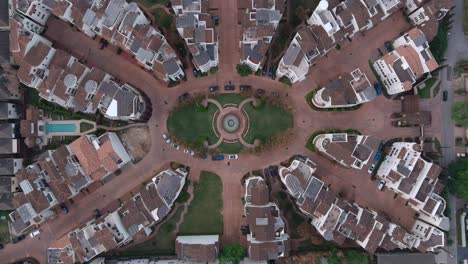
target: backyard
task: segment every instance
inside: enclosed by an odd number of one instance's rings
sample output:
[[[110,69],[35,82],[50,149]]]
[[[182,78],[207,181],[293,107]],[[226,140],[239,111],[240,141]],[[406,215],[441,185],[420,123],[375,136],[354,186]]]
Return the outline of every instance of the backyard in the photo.
[[[223,217],[222,212],[223,208],[222,191],[222,184],[219,176],[211,172],[203,171],[200,176],[200,181],[195,184],[194,193],[194,197],[190,205],[179,230],[179,235],[198,235],[221,234],[223,233]]]
[[[12,211],[0,211],[0,242],[1,244],[5,244],[10,242],[10,237],[8,225],[8,214]]]
[[[434,78],[430,78],[424,82],[424,88],[418,90],[418,96],[422,99],[426,99],[430,98],[435,97],[440,89],[440,84],[436,87],[434,87],[434,90],[432,95],[431,93],[431,89],[436,82],[438,80]]]
[[[143,256],[166,255],[171,255],[175,254],[175,240],[176,236],[175,231],[175,227],[181,216],[184,207],[179,207],[171,218],[164,222],[155,236],[148,240],[142,243],[138,244],[123,251],[118,255],[125,256]]]

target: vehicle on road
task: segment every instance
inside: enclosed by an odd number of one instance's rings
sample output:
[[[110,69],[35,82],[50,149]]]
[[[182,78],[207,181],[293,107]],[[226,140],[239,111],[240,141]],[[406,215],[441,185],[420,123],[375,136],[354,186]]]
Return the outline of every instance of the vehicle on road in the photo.
[[[382,90],[379,84],[377,83],[374,84],[374,89],[376,90],[377,96],[383,95],[382,94]]]
[[[219,90],[219,86],[215,85],[216,86],[210,86],[209,89],[210,92],[214,92],[218,90]]]
[[[194,156],[195,154],[196,153],[192,150],[186,149],[184,149],[184,153],[190,155],[190,156]]]
[[[177,150],[181,149],[179,148],[181,147],[174,142],[173,141],[170,145],[176,149]]]
[[[367,172],[370,174],[374,171],[375,167],[375,164],[372,164],[369,168]]]
[[[228,159],[232,160],[237,159],[240,157],[236,154],[229,154],[228,157]]]
[[[69,211],[67,207],[64,203],[61,203],[60,206],[60,208],[66,215]]]
[[[36,230],[34,231],[29,234],[31,238],[32,236],[32,238],[38,236],[40,234],[40,230]]]
[[[380,151],[378,151],[376,155],[374,157],[373,161],[376,163],[378,163],[380,159],[382,156],[382,152]]]
[[[386,182],[384,180],[380,180],[378,184],[377,185],[377,189],[381,191],[384,189]]]
[[[249,85],[240,85],[239,87],[240,91],[250,91],[252,87]]]
[[[228,91],[232,91],[235,90],[235,86],[233,85],[225,85],[224,88],[224,90]]]
[[[215,161],[220,161],[224,160],[225,156],[224,158],[224,155],[214,155],[216,156],[212,156],[212,160]]]
[[[193,74],[195,78],[198,78],[199,74],[198,70],[194,69],[193,70]]]
[[[448,99],[448,91],[443,91],[443,101],[447,101]]]

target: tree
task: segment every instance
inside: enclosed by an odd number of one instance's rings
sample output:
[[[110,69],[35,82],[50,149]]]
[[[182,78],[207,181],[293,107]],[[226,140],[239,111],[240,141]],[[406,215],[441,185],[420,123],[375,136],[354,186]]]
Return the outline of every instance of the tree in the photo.
[[[465,102],[455,102],[452,107],[452,118],[456,124],[461,126],[465,128],[468,128],[468,101],[463,101]]]
[[[242,259],[244,258],[245,254],[245,249],[239,244],[228,244],[226,245],[225,245],[221,253],[220,260],[220,264],[239,264]]]
[[[243,77],[247,76],[253,73],[252,69],[247,65],[243,64],[238,64],[236,68],[239,75]]]
[[[346,263],[349,264],[368,264],[369,262],[368,258],[366,254],[358,251],[356,250],[346,250],[345,253]]]
[[[448,185],[450,192],[460,198],[468,198],[468,158],[462,158],[450,164],[448,169],[450,176]]]

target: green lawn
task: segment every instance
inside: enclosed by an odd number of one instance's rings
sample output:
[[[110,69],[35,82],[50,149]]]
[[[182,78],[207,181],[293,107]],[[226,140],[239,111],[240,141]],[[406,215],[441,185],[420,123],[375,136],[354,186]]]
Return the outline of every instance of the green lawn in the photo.
[[[10,236],[8,226],[8,218],[9,220],[8,214],[12,211],[0,211],[0,218],[5,218],[4,220],[0,219],[0,243],[5,244],[10,242]]]
[[[83,122],[81,123],[80,124],[80,130],[81,134],[83,132],[85,132],[93,128],[93,125],[92,125],[88,123]]]
[[[429,43],[430,49],[436,61],[440,63],[443,59],[446,51],[448,47],[448,32],[447,19],[444,19],[440,21],[438,28],[438,32],[435,38]]]
[[[213,144],[217,142],[217,137],[212,127],[213,116],[217,109],[213,104],[209,104],[207,109],[193,105],[188,105],[180,106],[171,113],[167,121],[167,125],[169,133],[184,142],[185,145],[192,147],[199,148],[203,146],[204,140],[208,140],[209,144]]]
[[[249,143],[253,143],[255,139],[259,139],[264,142],[277,136],[286,130],[293,127],[293,117],[291,113],[280,107],[268,104],[265,104],[258,108],[254,108],[250,103],[244,107],[248,114],[249,115],[250,123],[249,131],[245,137],[245,140]]]
[[[165,12],[165,10],[161,8],[157,8],[153,10],[152,14],[154,18],[157,25],[167,30],[171,30],[171,26],[173,22],[173,16]],[[150,0],[145,0],[148,1],[152,1]],[[152,0],[155,2],[157,1]]]
[[[237,154],[241,152],[244,148],[244,146],[239,142],[233,143],[229,143],[223,142],[217,149],[219,152],[229,154]]]
[[[176,224],[179,220],[183,210],[183,207],[179,207],[175,213],[172,218],[163,223],[158,232],[153,238],[140,244],[138,244],[120,253],[121,256],[144,256],[167,255],[171,255],[175,254],[175,238],[176,234],[174,233]]]
[[[241,94],[235,93],[231,93],[233,94],[223,94],[217,95],[210,97],[218,101],[221,105],[230,104],[235,104],[237,105],[241,103],[244,99],[248,98],[248,96]]]
[[[200,182],[195,184],[194,193],[194,197],[184,218],[184,221],[180,227],[179,231],[180,235],[198,235],[221,234],[223,233],[223,217],[222,212],[223,208],[222,191],[222,184],[219,176],[211,172],[203,171],[200,176]]]
[[[423,99],[426,99],[431,98],[431,91],[430,91],[432,86],[433,86],[436,81],[436,79],[434,78],[432,78],[425,81],[425,83],[426,87],[422,89],[418,90],[418,96]]]
[[[170,0],[127,0],[127,2],[135,2],[141,4],[145,7],[150,7],[156,4],[161,4],[165,6],[169,3],[170,3]]]

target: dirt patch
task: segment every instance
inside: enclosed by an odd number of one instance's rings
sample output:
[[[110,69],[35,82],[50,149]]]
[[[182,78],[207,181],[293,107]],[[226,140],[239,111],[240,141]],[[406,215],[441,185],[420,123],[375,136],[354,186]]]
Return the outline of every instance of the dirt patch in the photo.
[[[118,133],[119,134],[123,144],[128,152],[134,163],[138,162],[149,152],[151,145],[151,141],[149,129],[146,125],[145,127],[140,127],[130,128]]]
[[[278,264],[308,264],[321,263],[320,260],[329,256],[330,256],[330,253],[326,252],[312,252],[310,253],[293,255],[288,257],[280,258],[275,262]]]

